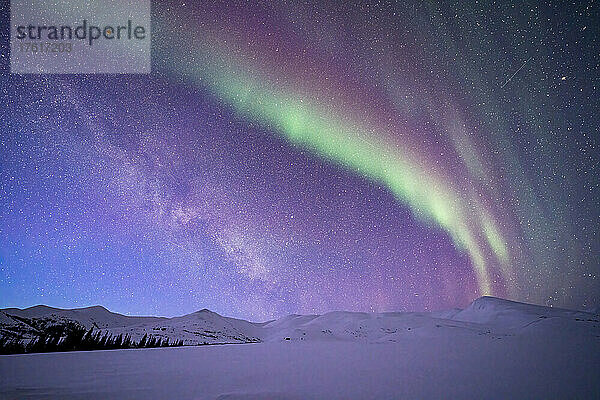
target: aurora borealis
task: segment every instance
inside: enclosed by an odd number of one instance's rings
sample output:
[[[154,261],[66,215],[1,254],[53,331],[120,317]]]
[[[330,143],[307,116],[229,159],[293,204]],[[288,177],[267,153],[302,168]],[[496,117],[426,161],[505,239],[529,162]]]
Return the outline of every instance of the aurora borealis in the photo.
[[[288,313],[322,312],[337,309],[364,311],[420,310],[459,307],[484,294],[549,305],[582,308],[598,304],[599,199],[598,142],[598,9],[592,1],[574,5],[442,2],[176,2],[153,3],[153,72],[149,75],[9,75],[4,35],[2,44],[0,190],[0,304],[7,306],[26,306],[41,303],[62,307],[101,304],[117,312],[174,315],[206,308],[228,315],[264,319]]]

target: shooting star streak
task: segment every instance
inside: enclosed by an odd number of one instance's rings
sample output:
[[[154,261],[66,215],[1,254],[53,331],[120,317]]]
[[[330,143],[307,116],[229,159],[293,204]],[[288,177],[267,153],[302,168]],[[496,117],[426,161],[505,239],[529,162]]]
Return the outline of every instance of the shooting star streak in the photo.
[[[532,58],[531,56],[530,58],[525,61],[515,72],[501,87],[502,88],[504,88],[512,79]]]

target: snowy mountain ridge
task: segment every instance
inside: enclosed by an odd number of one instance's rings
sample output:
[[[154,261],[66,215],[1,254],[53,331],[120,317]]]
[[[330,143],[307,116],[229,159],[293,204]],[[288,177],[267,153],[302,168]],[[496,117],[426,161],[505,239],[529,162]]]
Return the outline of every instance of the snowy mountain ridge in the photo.
[[[182,316],[169,318],[159,317],[127,316],[111,312],[100,306],[72,309],[59,309],[41,305],[24,309],[8,308],[0,310],[0,336],[9,337],[32,338],[57,326],[72,324],[117,335],[129,335],[136,341],[146,334],[162,339],[183,340],[186,345],[294,341],[356,341],[377,343],[398,341],[407,336],[433,337],[450,334],[455,335],[487,335],[498,338],[509,336],[547,332],[592,335],[600,337],[599,315],[592,313],[552,308],[527,304],[491,297],[481,297],[462,310],[458,309],[436,312],[399,312],[371,313],[336,311],[320,315],[289,315],[276,320],[260,323],[225,317],[206,309]]]

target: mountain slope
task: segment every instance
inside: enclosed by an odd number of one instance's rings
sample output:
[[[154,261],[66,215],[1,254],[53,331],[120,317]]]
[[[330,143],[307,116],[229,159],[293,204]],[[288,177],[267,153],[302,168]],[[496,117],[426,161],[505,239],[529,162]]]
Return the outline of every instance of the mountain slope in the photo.
[[[113,313],[100,306],[66,310],[42,306],[37,306],[25,309],[9,308],[0,310],[0,336],[20,337],[27,339],[61,326],[81,326],[109,332],[114,335],[128,334],[136,341],[146,334],[173,340],[183,340],[186,345],[228,343],[274,342],[283,341],[353,341],[374,343],[395,342],[407,336],[428,338],[452,335],[456,336],[483,335],[498,337],[540,333],[557,334],[580,334],[600,337],[600,325],[596,314],[551,308],[521,303],[490,297],[483,297],[476,300],[466,308],[432,313],[402,312],[390,313],[331,312],[323,315],[290,315],[276,320],[263,323],[254,323],[243,320],[225,317],[206,309],[179,317],[170,318],[158,317],[134,317]]]
[[[87,329],[91,328],[102,331],[107,331],[114,335],[128,334],[136,341],[146,334],[161,338],[184,340],[185,344],[241,343],[254,342],[260,340],[254,336],[261,324],[254,324],[246,321],[223,317],[206,309],[180,317],[171,318],[157,317],[131,317],[111,312],[100,306],[68,310],[53,308],[45,306],[35,306],[27,309],[7,308],[0,311],[0,336],[22,337],[26,340],[57,327],[81,326]]]

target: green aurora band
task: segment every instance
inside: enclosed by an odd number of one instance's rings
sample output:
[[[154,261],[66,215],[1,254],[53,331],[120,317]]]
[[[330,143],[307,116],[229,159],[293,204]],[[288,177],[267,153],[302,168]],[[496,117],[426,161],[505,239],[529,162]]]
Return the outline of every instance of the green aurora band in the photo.
[[[425,162],[425,155],[413,154],[411,147],[399,145],[390,139],[395,133],[374,123],[353,118],[352,113],[315,100],[313,94],[299,94],[280,79],[274,79],[268,72],[268,66],[257,66],[248,61],[254,59],[223,45],[223,41],[206,39],[211,35],[205,35],[201,43],[186,43],[187,48],[178,50],[174,45],[167,46],[171,53],[168,57],[176,67],[169,66],[168,74],[208,89],[219,99],[230,106],[241,118],[255,121],[277,133],[293,145],[308,150],[319,157],[349,169],[369,180],[386,186],[399,202],[408,206],[416,217],[427,223],[433,223],[447,232],[458,249],[466,251],[472,263],[481,295],[493,295],[490,269],[494,264],[506,280],[511,279],[509,247],[494,218],[475,192],[454,187],[449,178],[435,173],[435,168]],[[473,168],[473,162],[479,158],[471,152],[457,149],[463,163],[472,173],[482,168]],[[465,141],[453,136],[455,147]],[[477,181],[481,177],[475,176],[472,180]]]

